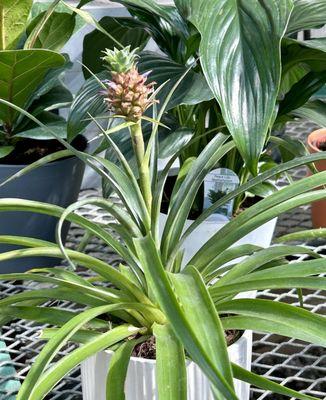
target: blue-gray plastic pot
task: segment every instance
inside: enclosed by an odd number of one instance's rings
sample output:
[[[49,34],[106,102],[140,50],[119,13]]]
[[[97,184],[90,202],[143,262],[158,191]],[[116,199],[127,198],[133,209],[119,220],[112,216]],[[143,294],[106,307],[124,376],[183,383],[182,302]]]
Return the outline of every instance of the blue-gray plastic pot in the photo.
[[[54,204],[65,208],[77,200],[80,189],[84,171],[84,163],[75,157],[71,157],[65,159],[53,162],[43,166],[12,181],[0,188],[0,198],[16,198],[32,200]],[[49,241],[55,242],[55,230],[57,222],[57,218],[35,213],[10,211],[10,212],[0,212],[0,235],[10,235],[31,237]],[[59,259],[40,257],[34,257],[32,258],[23,258],[0,262],[0,273],[22,272],[31,268],[42,267],[52,267],[60,263]],[[21,165],[0,165],[0,183],[23,168]],[[0,244],[0,253],[16,249],[16,246]],[[63,238],[65,241],[70,224],[66,223],[63,230]]]

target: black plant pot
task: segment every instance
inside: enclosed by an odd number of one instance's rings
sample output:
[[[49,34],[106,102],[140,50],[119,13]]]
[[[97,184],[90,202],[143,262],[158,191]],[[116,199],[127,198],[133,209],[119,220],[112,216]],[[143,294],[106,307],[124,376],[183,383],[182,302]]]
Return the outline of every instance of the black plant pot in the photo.
[[[84,171],[84,163],[75,157],[71,157],[65,159],[53,162],[43,166],[12,181],[0,188],[0,198],[17,198],[37,201],[54,204],[65,208],[77,200],[80,189]],[[35,213],[10,211],[10,212],[0,212],[0,235],[11,235],[37,238],[55,243],[55,230],[57,222],[57,218]],[[59,264],[59,260],[47,257],[34,257],[32,258],[23,258],[0,262],[0,273],[22,272],[32,268],[41,267],[52,267]],[[0,165],[0,183],[23,168],[21,165]],[[17,246],[4,244],[0,244],[0,253],[6,252],[12,250],[17,249]],[[63,240],[65,240],[69,229],[69,223],[65,223],[63,231]]]

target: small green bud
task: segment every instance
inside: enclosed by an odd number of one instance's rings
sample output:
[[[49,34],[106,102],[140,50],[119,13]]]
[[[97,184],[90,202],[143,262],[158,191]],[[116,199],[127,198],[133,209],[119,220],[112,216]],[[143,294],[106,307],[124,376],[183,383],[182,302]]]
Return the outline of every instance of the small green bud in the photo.
[[[137,60],[138,56],[136,52],[138,48],[133,49],[135,50],[130,51],[130,45],[120,50],[116,49],[112,50],[106,49],[104,52],[105,56],[101,58],[107,63],[107,68],[111,71],[109,72],[123,73],[127,72],[136,67]]]

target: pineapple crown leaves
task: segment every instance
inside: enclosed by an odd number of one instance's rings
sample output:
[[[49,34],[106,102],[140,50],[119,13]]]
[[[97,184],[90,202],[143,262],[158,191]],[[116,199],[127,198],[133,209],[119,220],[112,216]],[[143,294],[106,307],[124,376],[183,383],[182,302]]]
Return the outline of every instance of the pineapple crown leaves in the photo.
[[[112,50],[105,50],[105,57],[103,57],[111,74],[111,80],[103,82],[107,88],[103,93],[105,101],[111,111],[117,115],[123,116],[129,121],[136,122],[140,120],[147,109],[157,101],[153,98],[155,82],[147,83],[149,72],[141,74],[137,69],[136,65],[136,61],[138,57],[136,53],[137,49],[130,51],[130,45],[121,50],[116,49]]]
[[[136,48],[131,51],[131,47],[128,46],[122,49],[118,49],[114,48],[113,50],[107,49],[102,52],[106,55],[101,59],[105,61],[110,72],[115,73],[125,73],[136,67],[138,56],[136,53],[139,50]]]

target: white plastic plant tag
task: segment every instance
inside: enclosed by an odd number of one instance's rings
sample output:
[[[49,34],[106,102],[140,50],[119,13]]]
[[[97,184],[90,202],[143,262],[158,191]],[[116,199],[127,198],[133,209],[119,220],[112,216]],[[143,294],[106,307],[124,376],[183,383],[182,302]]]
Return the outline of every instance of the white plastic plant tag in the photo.
[[[225,195],[236,189],[239,185],[239,179],[237,175],[231,170],[226,168],[219,168],[210,172],[206,177],[204,181],[204,209],[206,209],[214,203]],[[232,219],[234,199],[231,200],[215,210],[214,214],[217,214],[223,216],[228,219]]]

